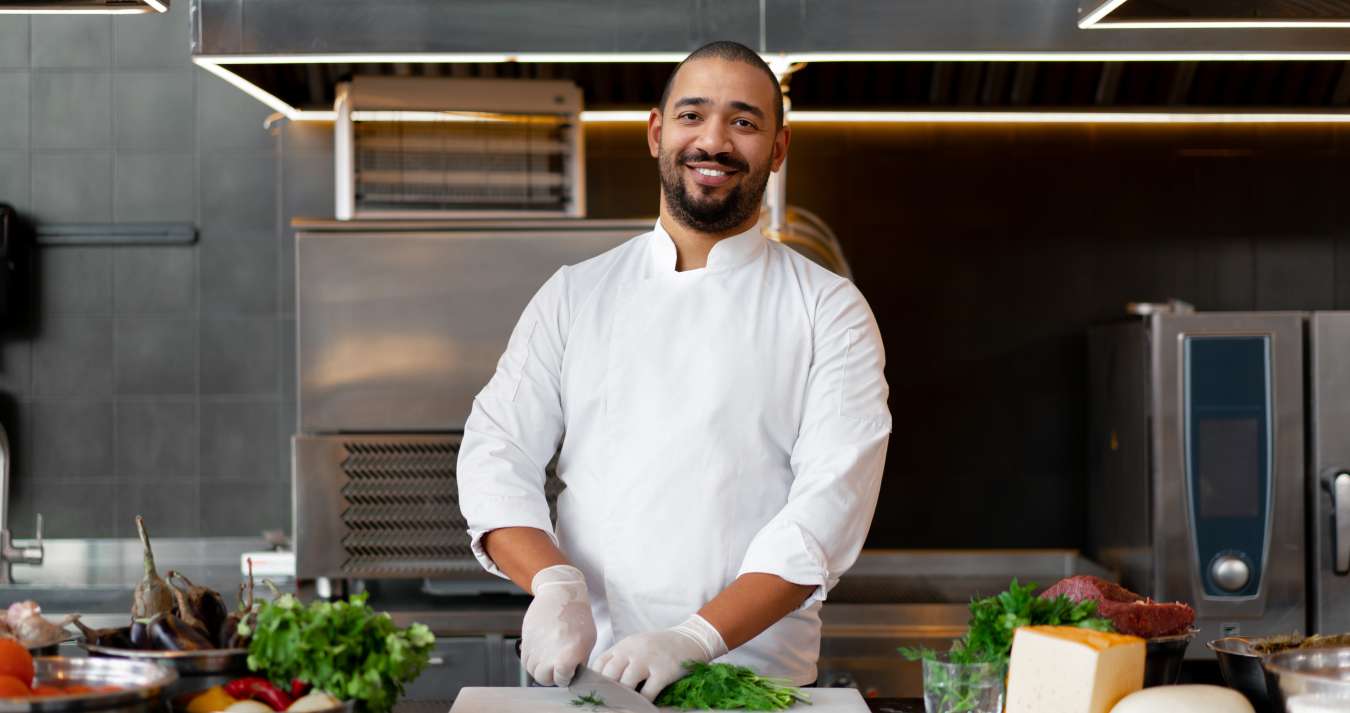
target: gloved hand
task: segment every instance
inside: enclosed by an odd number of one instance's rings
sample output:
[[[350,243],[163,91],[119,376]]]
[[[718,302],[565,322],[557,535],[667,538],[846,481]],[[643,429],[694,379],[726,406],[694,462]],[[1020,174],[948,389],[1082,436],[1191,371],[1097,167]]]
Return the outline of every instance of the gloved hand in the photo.
[[[595,644],[597,636],[584,577],[578,569],[570,565],[555,565],[539,571],[532,579],[531,588],[534,597],[523,618],[521,648],[522,662],[526,670],[538,684],[565,686],[570,682],[578,665],[586,662]]]
[[[620,641],[598,658],[595,665],[598,671],[630,688],[636,688],[638,683],[646,680],[639,692],[652,702],[665,687],[684,676],[686,672],[684,662],[691,660],[705,663],[725,654],[728,650],[719,632],[706,620],[695,614],[681,624],[668,629],[632,635]]]

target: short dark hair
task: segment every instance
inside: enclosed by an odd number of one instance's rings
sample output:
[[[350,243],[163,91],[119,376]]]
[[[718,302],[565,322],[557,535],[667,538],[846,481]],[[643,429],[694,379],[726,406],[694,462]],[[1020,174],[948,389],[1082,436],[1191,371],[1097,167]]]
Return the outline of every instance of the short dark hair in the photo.
[[[663,90],[659,105],[663,114],[675,77],[684,65],[695,60],[711,58],[744,63],[761,70],[770,81],[773,88],[776,129],[782,129],[784,117],[784,102],[779,80],[767,63],[754,51],[745,45],[732,41],[716,41],[698,48],[678,64],[671,73]]]

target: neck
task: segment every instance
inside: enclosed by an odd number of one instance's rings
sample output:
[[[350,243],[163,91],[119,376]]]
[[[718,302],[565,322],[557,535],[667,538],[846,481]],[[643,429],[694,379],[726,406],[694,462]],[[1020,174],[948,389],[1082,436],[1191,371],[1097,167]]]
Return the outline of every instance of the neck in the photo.
[[[690,228],[674,218],[664,195],[661,200],[659,220],[662,226],[672,239],[676,247],[677,256],[676,271],[694,270],[706,267],[709,254],[713,246],[722,239],[740,234],[752,228],[759,221],[757,212],[753,213],[742,223],[724,232],[709,233]]]

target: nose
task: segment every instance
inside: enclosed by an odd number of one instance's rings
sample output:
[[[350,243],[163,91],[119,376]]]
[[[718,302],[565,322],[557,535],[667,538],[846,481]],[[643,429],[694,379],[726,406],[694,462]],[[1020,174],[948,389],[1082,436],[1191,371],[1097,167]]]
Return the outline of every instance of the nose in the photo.
[[[711,156],[715,156],[722,153],[728,153],[733,151],[733,147],[728,129],[722,122],[710,121],[704,124],[695,145]]]

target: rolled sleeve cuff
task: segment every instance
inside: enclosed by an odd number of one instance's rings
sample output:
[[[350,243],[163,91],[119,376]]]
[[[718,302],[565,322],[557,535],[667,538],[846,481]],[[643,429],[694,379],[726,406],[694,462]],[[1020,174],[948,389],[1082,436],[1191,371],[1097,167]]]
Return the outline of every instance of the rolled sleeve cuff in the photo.
[[[839,580],[830,574],[825,553],[813,536],[797,524],[790,522],[771,523],[754,538],[747,552],[737,577],[749,573],[765,573],[777,576],[791,583],[816,587],[797,610],[809,608],[826,599],[828,592]]]
[[[487,572],[505,579],[510,579],[495,563],[488,554],[483,544],[483,538],[493,530],[509,527],[531,527],[545,532],[556,547],[560,545],[548,516],[546,508],[541,518],[538,513],[533,513],[529,502],[522,499],[512,498],[504,498],[491,504],[479,503],[479,508],[490,512],[476,512],[467,531],[470,537],[470,548],[473,555]]]

